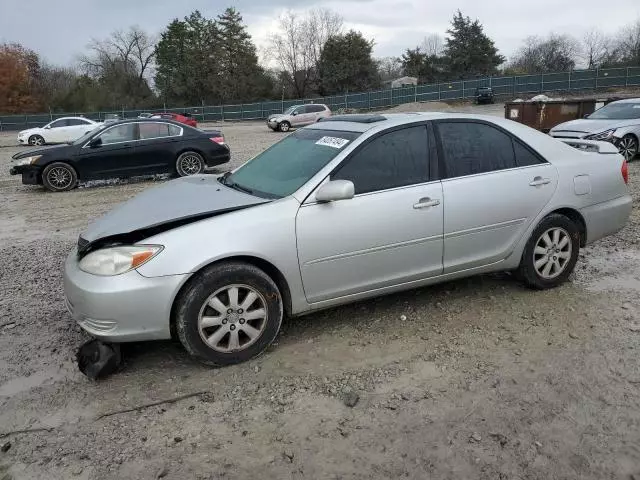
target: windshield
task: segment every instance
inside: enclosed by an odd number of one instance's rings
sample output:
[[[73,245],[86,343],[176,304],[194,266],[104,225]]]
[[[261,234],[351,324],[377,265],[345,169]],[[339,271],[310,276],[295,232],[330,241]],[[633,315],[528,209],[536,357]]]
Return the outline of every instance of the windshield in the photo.
[[[293,113],[293,112],[297,107],[298,109],[298,105],[295,105],[290,107],[283,112],[283,115],[287,115]]]
[[[303,185],[342,151],[347,145],[358,137],[360,133],[327,130],[301,129],[290,135],[255,157],[237,170],[228,177],[223,177],[223,183],[255,195],[270,198],[278,198],[290,195]]]
[[[638,103],[611,103],[599,109],[587,117],[590,119],[610,119],[614,120],[635,119],[640,119],[640,102]]]
[[[72,142],[69,142],[73,145],[81,145],[87,142],[89,139],[91,137],[98,132],[102,131],[102,130],[108,126],[108,125],[104,124],[86,133],[82,136],[76,140]]]

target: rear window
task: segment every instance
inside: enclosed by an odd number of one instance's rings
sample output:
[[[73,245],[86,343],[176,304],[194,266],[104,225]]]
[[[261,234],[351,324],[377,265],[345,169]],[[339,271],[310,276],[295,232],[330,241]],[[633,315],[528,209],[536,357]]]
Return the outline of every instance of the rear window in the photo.
[[[360,133],[328,130],[302,129],[290,135],[255,157],[240,168],[227,179],[245,189],[251,190],[255,195],[273,198],[283,197],[290,195],[311,179],[314,175],[340,153],[358,137]]]

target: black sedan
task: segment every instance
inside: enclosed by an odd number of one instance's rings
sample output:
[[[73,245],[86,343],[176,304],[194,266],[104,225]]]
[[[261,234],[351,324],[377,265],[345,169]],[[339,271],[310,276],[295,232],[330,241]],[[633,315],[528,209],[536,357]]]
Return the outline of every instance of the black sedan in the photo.
[[[173,121],[161,119],[138,119],[113,122],[104,125],[69,144],[32,150],[14,155],[14,159],[21,161],[10,169],[10,175],[22,175],[23,184],[42,185],[50,191],[62,191],[74,189],[78,181],[111,178],[122,178],[163,173],[172,173],[183,176],[201,173],[207,168],[226,163],[230,160],[230,151],[220,131],[203,131]]]

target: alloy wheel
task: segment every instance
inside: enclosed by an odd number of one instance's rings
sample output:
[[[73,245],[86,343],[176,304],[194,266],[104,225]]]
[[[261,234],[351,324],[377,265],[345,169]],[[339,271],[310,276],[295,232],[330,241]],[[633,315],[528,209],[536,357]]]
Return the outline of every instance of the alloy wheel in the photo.
[[[538,275],[545,280],[549,280],[557,277],[565,270],[571,258],[572,250],[572,243],[568,232],[562,228],[556,227],[545,231],[539,238],[534,249],[533,256],[534,267]]]
[[[63,167],[55,167],[48,172],[48,179],[50,184],[57,189],[62,190],[68,188],[73,180],[73,176],[69,170]]]
[[[202,168],[202,163],[200,158],[195,155],[191,154],[185,156],[180,159],[180,169],[185,176],[197,174],[201,172]]]
[[[198,328],[202,339],[212,349],[219,352],[228,353],[245,349],[254,343],[262,334],[267,324],[267,303],[262,294],[248,285],[232,284],[218,290],[207,299],[200,310],[198,321]]]
[[[635,157],[638,152],[638,145],[635,139],[631,136],[624,136],[620,141],[618,145],[619,151],[624,157],[627,161],[631,161]]]

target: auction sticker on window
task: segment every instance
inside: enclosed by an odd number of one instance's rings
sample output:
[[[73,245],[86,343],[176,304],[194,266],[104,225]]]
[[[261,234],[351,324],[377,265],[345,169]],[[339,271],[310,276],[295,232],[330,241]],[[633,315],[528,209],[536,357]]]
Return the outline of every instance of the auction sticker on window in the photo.
[[[317,141],[315,145],[322,145],[334,148],[339,149],[343,147],[350,142],[349,140],[337,137],[324,136]]]

